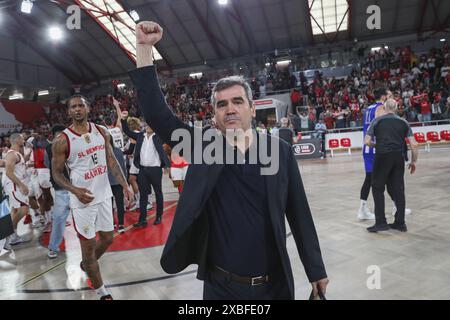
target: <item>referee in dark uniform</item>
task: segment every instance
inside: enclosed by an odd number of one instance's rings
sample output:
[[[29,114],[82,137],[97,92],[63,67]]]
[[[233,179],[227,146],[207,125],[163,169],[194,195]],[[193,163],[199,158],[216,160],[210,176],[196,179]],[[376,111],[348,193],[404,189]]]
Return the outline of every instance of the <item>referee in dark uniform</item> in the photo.
[[[375,119],[371,124],[367,132],[365,139],[365,144],[371,147],[376,147],[376,152],[374,162],[372,177],[372,191],[375,204],[375,214],[376,222],[374,226],[367,228],[368,232],[376,232],[389,230],[390,228],[405,232],[407,231],[405,220],[405,199],[404,188],[405,150],[405,139],[408,138],[410,143],[412,155],[412,159],[409,167],[411,174],[415,172],[418,155],[418,145],[415,140],[408,122],[396,115],[397,104],[395,100],[390,99],[385,102],[384,108],[385,114]],[[391,184],[396,202],[397,210],[394,223],[388,225],[385,216],[385,206],[384,191],[387,184]]]

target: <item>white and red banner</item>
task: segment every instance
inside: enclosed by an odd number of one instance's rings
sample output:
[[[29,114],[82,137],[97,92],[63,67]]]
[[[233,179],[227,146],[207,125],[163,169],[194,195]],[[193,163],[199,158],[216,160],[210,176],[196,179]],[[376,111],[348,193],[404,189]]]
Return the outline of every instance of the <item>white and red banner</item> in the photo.
[[[52,104],[37,102],[17,100],[12,100],[0,99],[0,134],[6,134],[11,131],[24,124],[32,124],[36,120],[45,120],[46,116],[44,111],[44,107],[52,108],[57,104]]]

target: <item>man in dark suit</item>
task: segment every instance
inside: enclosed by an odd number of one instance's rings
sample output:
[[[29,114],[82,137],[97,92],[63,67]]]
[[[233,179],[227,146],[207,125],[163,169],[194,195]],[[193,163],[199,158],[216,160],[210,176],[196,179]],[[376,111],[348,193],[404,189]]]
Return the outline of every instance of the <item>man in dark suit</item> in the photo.
[[[247,140],[225,141],[224,146],[233,150],[235,156],[242,154],[245,161],[229,164],[195,162],[189,167],[170,233],[161,258],[162,268],[169,273],[178,273],[191,264],[198,264],[197,278],[204,280],[204,299],[294,299],[294,281],[286,244],[285,215],[288,221],[307,275],[316,297],[319,290],[324,294],[328,281],[315,228],[298,167],[290,146],[276,138],[254,133]],[[137,90],[139,105],[146,121],[171,148],[178,144],[172,140],[172,132],[183,130],[193,136],[196,129],[186,125],[171,112],[161,91],[151,56],[152,46],[162,38],[162,28],[154,22],[141,22],[136,26],[137,46],[137,69],[129,73]],[[230,77],[219,80],[212,92],[212,102],[215,112],[216,127],[223,136],[230,130],[248,132],[255,113],[250,86],[241,77]],[[279,152],[272,157],[279,159],[278,171],[271,175],[262,175],[260,169],[265,166],[260,159],[256,164],[247,161],[249,150],[264,139],[271,139],[279,144]],[[193,149],[200,147],[205,150],[206,142],[198,146],[194,142]]]
[[[133,225],[136,227],[147,227],[147,204],[148,198],[151,193],[152,185],[155,192],[156,204],[156,218],[153,225],[161,224],[164,202],[162,190],[162,168],[170,168],[170,162],[163,148],[163,144],[160,138],[155,134],[150,126],[145,125],[145,132],[141,132],[137,133],[129,129],[127,122],[128,112],[122,111],[121,125],[125,134],[136,141],[133,163],[139,170],[138,180],[137,178],[140,194],[140,212],[139,221]]]

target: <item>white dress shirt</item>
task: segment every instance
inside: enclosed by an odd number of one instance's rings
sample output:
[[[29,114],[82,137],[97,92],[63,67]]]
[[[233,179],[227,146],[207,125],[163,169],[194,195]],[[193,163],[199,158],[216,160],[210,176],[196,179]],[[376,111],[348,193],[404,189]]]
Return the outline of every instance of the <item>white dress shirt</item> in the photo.
[[[161,160],[157,151],[154,144],[153,139],[154,133],[151,135],[149,137],[147,133],[144,134],[144,139],[142,145],[140,155],[140,165],[146,167],[160,167],[161,165]]]

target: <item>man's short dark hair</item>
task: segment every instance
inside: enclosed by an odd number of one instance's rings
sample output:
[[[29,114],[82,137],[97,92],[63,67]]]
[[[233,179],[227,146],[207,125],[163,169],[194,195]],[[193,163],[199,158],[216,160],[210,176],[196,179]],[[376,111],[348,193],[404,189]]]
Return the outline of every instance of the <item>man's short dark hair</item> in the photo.
[[[64,125],[60,124],[55,124],[51,129],[52,135],[55,136],[57,132],[61,132],[65,130],[67,128]]]
[[[386,88],[379,88],[375,90],[374,91],[374,96],[376,100],[379,100],[383,95],[385,96],[387,95],[387,91]]]
[[[104,118],[104,122],[107,126],[111,126],[113,125],[113,121],[111,117],[108,116]]]
[[[218,81],[214,86],[212,90],[211,99],[211,103],[214,108],[216,103],[215,93],[218,92],[222,91],[231,87],[237,85],[241,86],[244,90],[248,101],[250,105],[250,107],[252,107],[253,99],[252,92],[251,88],[249,84],[243,77],[239,76],[228,76],[230,77],[223,78]]]
[[[69,107],[70,105],[71,100],[76,99],[74,98],[79,98],[85,101],[85,102],[89,107],[90,105],[90,101],[84,96],[80,94],[75,94],[71,96],[67,99],[66,106]]]

